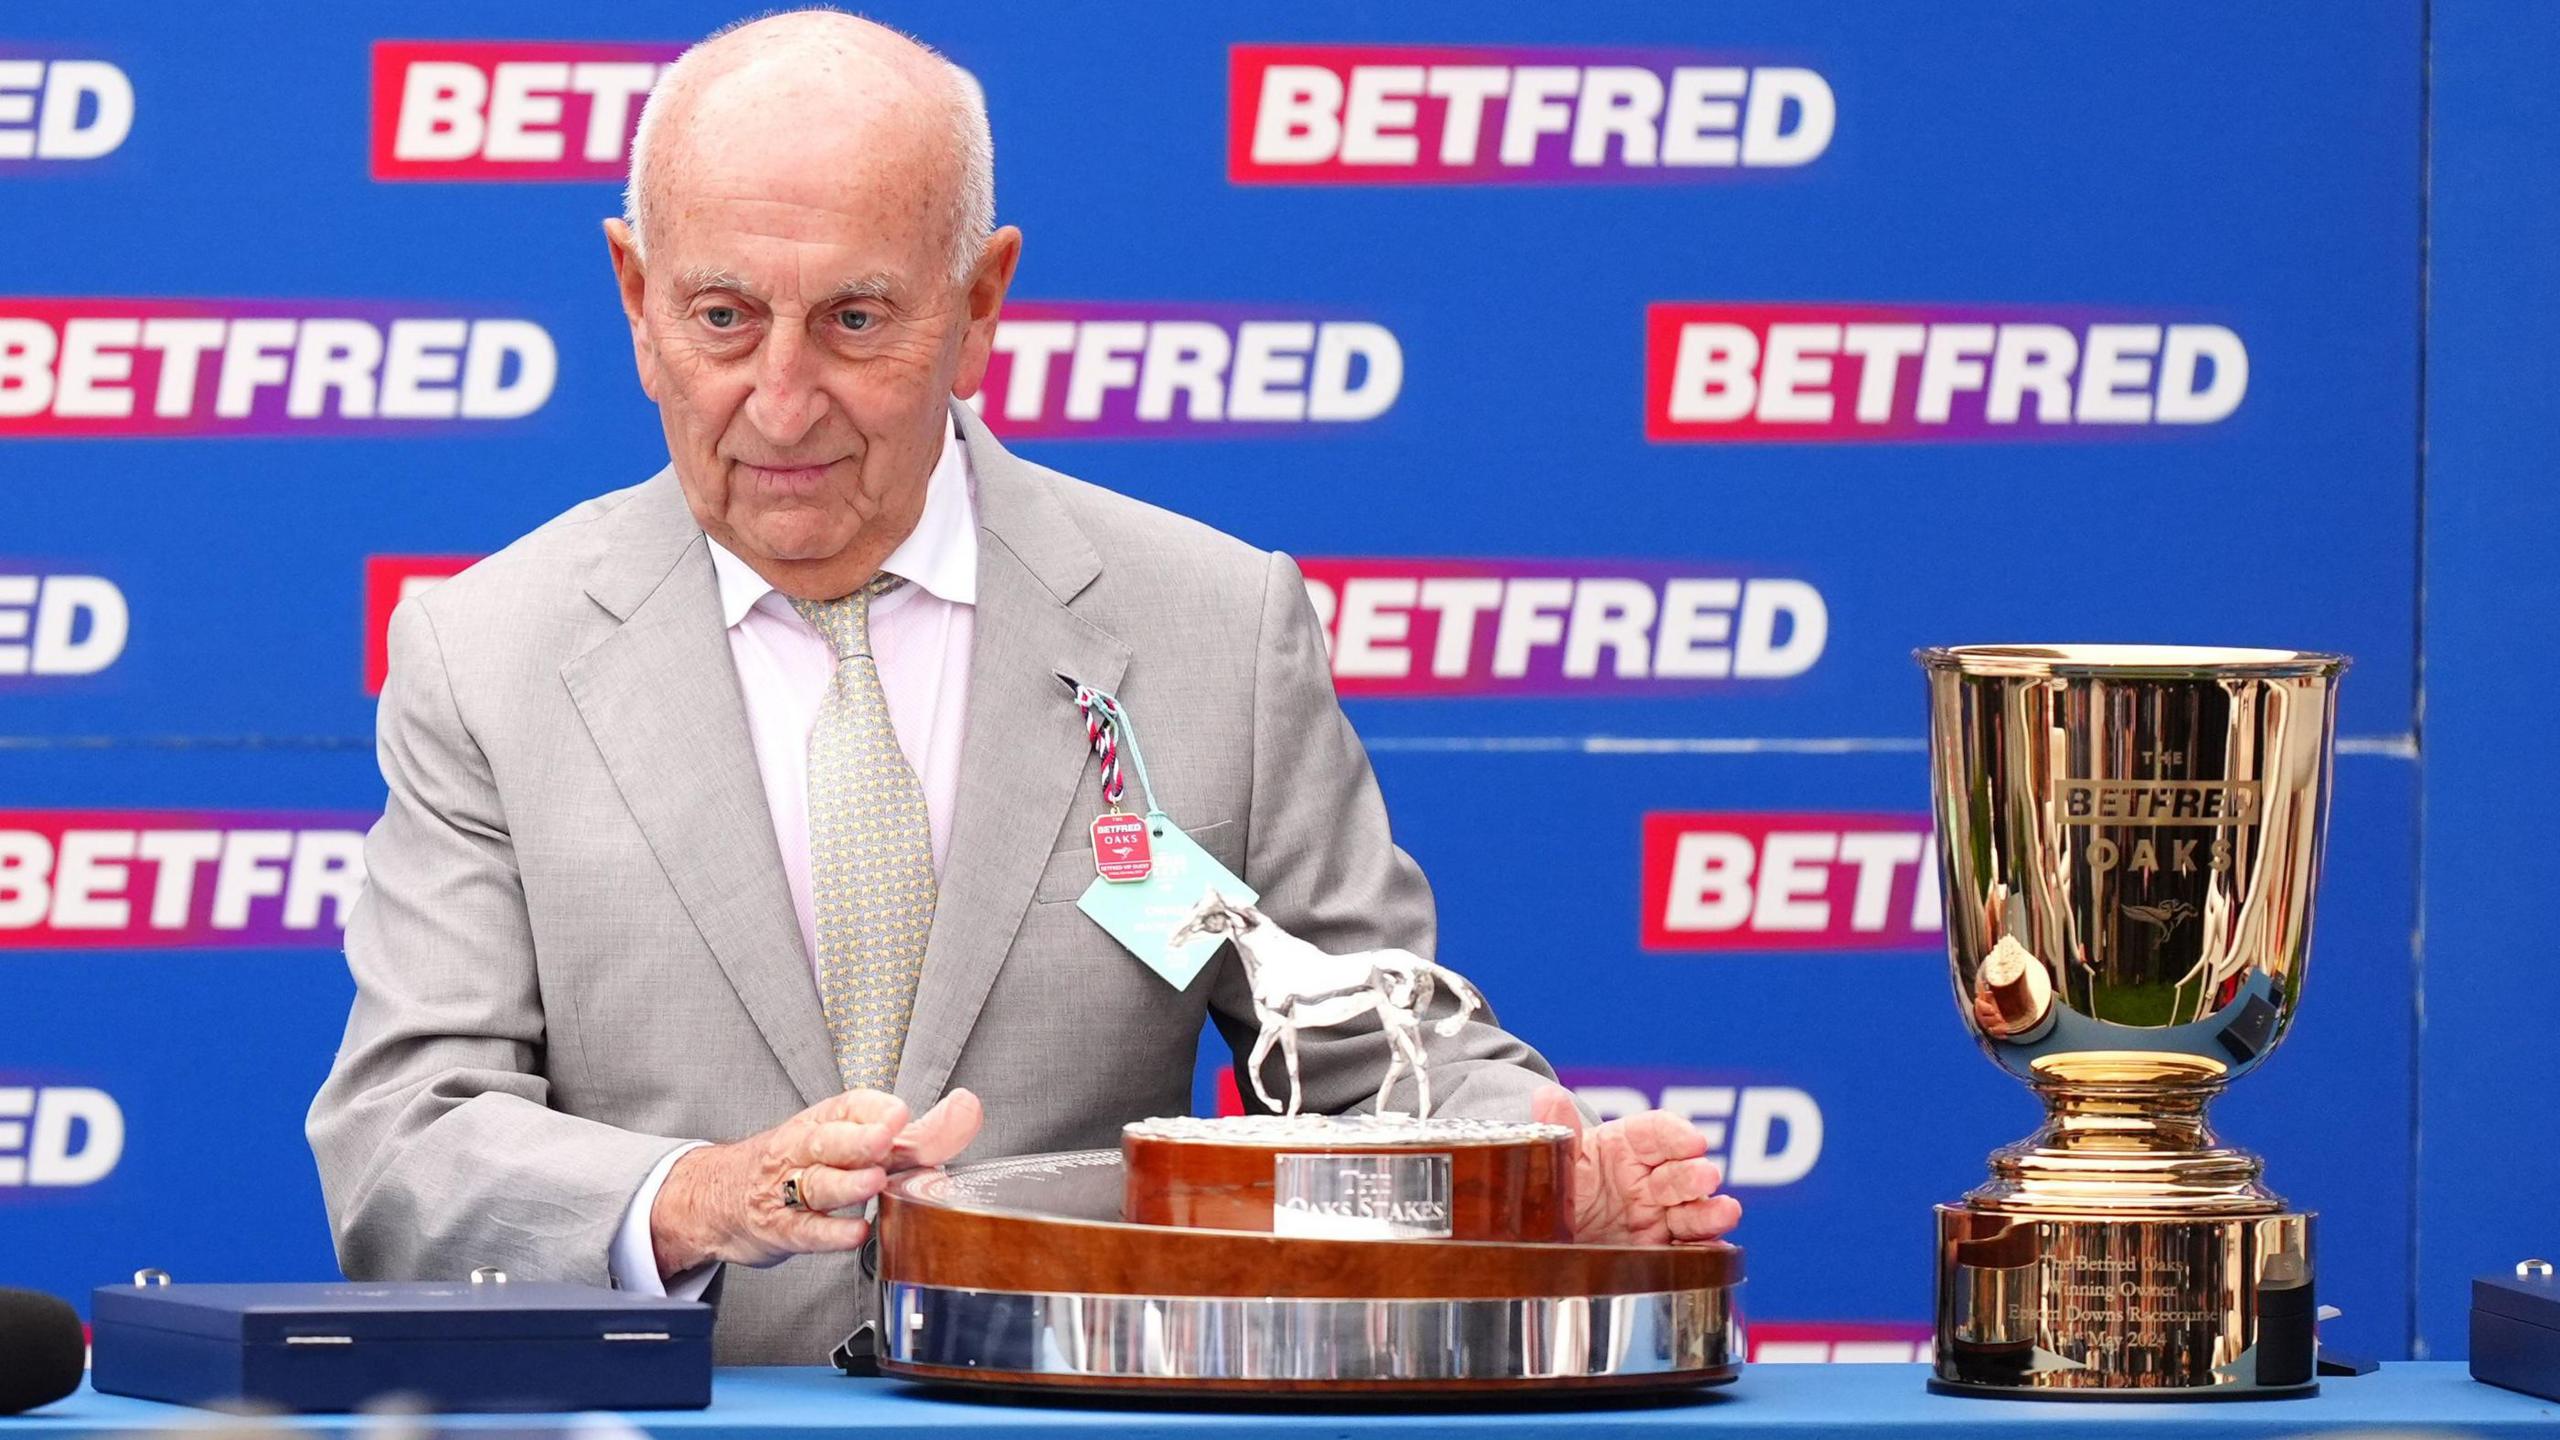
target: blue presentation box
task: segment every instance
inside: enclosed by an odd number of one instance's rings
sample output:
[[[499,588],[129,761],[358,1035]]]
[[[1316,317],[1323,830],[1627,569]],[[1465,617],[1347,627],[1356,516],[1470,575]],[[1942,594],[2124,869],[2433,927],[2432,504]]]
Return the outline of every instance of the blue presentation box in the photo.
[[[92,1384],[103,1393],[194,1405],[342,1413],[379,1404],[405,1404],[437,1411],[556,1411],[703,1408],[710,1400],[713,1310],[709,1305],[575,1285],[497,1281],[486,1283],[203,1284],[106,1286],[93,1292]]]
[[[2551,1399],[2560,1399],[2560,1282],[2556,1282],[2551,1265],[2528,1261],[2513,1274],[2480,1276],[2473,1280],[2468,1359],[2472,1376],[2482,1382]]]

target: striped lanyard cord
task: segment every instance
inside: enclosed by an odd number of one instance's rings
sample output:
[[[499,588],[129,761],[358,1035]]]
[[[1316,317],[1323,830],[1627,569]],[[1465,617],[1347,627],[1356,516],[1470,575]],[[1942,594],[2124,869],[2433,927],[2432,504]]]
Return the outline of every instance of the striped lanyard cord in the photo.
[[[1107,692],[1078,682],[1074,682],[1074,699],[1085,720],[1088,742],[1100,766],[1103,801],[1114,811],[1121,810],[1127,779],[1120,762],[1125,751],[1130,767],[1136,773],[1150,814],[1159,811],[1131,720],[1117,698]]]

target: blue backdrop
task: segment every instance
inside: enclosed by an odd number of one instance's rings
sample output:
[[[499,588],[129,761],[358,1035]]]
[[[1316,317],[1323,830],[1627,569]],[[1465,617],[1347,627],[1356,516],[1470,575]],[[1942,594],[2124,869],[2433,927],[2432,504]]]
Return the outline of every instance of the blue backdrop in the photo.
[[[2217,1112],[2321,1229],[2331,1339],[2384,1354],[2460,1353],[2464,1276],[2527,1250],[2560,1185],[2513,1100],[2554,1067],[2522,1001],[2550,988],[2499,904],[2538,885],[2506,742],[2521,595],[2548,586],[2548,445],[2512,419],[2544,377],[2553,286],[2547,185],[2560,119],[2540,77],[2560,30],[2533,6],[2399,0],[2329,6],[1748,4],[1649,12],[1514,4],[1396,8],[1317,0],[1278,10],[883,4],[983,84],[997,135],[999,212],[1028,242],[988,417],[1031,456],[1304,558],[1404,843],[1435,878],[1451,961],[1597,1100],[1675,1104],[1717,1129],[1747,1207],[1754,1320],[1801,1345],[1925,1336],[1931,1204],[1958,1196],[2033,1118],[2027,1094],[1973,1054],[1954,1013],[1924,865],[1850,861],[1839,836],[1927,843],[1918,644],[2116,638],[2293,646],[2352,653],[2314,986],[2287,1052]],[[602,246],[632,79],[735,12],[670,0],[568,11],[460,1],[407,7],[21,6],[0,22],[0,977],[0,1279],[75,1291],[150,1264],[199,1280],[334,1273],[301,1122],[350,994],[335,946],[347,840],[379,810],[367,652],[397,595],[664,461],[655,415],[634,382]],[[1745,836],[1762,886],[1740,922],[1703,921],[1682,835]],[[1428,77],[1462,72],[1495,87],[1472,137]],[[1179,389],[1154,336],[1210,346],[1217,385]],[[1819,897],[1793,930],[1769,895]],[[2420,654],[2436,700],[2420,745]]]

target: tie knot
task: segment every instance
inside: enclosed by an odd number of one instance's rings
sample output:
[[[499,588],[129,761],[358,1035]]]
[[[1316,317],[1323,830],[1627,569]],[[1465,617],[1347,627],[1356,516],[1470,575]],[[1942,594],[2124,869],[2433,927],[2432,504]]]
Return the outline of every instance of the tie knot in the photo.
[[[871,600],[904,584],[903,578],[883,570],[854,593],[832,600],[820,601],[792,599],[793,608],[828,641],[839,663],[858,657],[870,658],[868,623]]]

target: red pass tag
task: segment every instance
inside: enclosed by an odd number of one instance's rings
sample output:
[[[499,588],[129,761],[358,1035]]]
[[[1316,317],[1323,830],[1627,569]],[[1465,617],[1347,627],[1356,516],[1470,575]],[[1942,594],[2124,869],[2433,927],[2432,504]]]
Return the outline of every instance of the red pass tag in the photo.
[[[1092,834],[1096,867],[1102,879],[1116,883],[1142,881],[1152,872],[1153,864],[1147,821],[1141,816],[1123,813],[1109,813],[1097,817],[1093,823]]]

